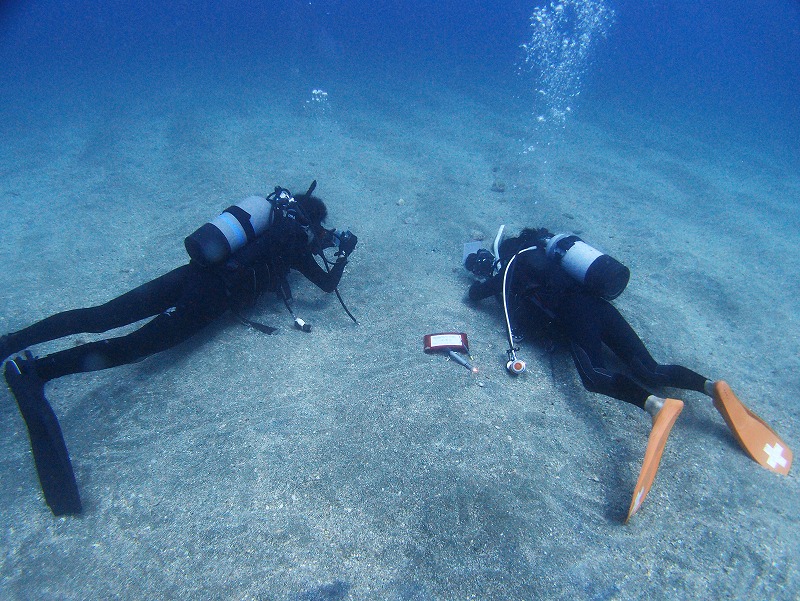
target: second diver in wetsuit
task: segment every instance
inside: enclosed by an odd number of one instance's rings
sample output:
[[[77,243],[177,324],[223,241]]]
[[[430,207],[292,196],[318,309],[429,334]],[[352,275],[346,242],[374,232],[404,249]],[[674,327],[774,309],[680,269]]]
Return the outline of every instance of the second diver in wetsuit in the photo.
[[[505,308],[509,342],[507,369],[513,373],[521,373],[526,367],[516,356],[517,347],[512,331],[512,324],[528,330],[547,328],[551,334],[568,342],[572,358],[585,388],[635,405],[651,414],[653,424],[642,467],[628,513],[628,519],[639,509],[652,484],[670,431],[683,407],[681,400],[657,396],[647,388],[675,388],[699,392],[711,397],[742,448],[763,467],[782,474],[788,473],[793,458],[790,449],[761,419],[743,405],[724,381],[713,381],[683,366],[657,363],[633,329],[611,302],[624,290],[631,273],[621,263],[589,246],[576,236],[564,234],[554,235],[546,229],[526,228],[516,237],[500,241],[502,229],[495,244],[496,256],[483,249],[466,257],[465,266],[482,279],[469,286],[469,297],[473,302],[495,295]],[[629,372],[623,373],[609,366],[603,349],[610,350]]]

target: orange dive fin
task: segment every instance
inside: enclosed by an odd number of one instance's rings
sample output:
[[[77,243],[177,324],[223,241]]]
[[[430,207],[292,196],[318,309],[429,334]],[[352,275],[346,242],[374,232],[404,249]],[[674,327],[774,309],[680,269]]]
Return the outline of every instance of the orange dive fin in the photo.
[[[713,404],[722,416],[742,448],[752,459],[768,470],[785,475],[789,472],[793,457],[792,451],[788,447],[772,429],[758,416],[747,408],[736,396],[728,384],[723,381],[716,381],[713,388]]]
[[[672,428],[684,406],[683,401],[668,398],[661,409],[653,419],[653,427],[650,433],[642,465],[627,516],[626,523],[639,510],[654,481],[666,443]]]

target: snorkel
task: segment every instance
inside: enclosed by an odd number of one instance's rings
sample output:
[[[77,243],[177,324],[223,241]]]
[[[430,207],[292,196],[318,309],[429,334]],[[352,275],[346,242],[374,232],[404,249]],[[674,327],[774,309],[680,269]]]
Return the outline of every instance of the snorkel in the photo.
[[[500,224],[499,228],[493,243],[493,255],[497,258],[496,261],[499,261],[499,246],[502,240],[504,234],[505,224]]]

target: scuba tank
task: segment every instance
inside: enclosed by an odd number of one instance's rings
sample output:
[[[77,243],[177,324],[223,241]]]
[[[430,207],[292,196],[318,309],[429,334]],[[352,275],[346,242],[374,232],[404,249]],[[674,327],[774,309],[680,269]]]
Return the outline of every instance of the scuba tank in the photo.
[[[612,257],[603,253],[586,243],[576,235],[562,233],[543,240],[546,244],[546,254],[548,258],[558,263],[565,272],[588,292],[610,301],[615,299],[625,290],[630,278],[630,270],[624,265]]]
[[[205,266],[221,263],[236,251],[268,229],[273,221],[273,211],[275,200],[271,197],[251,196],[226,209],[219,215],[199,228],[185,239],[185,246],[190,258]]]

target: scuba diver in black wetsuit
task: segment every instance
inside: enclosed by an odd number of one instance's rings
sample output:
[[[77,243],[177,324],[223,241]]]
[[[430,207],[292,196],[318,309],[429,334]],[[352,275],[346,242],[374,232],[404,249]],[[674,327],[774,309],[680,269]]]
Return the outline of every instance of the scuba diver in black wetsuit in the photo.
[[[310,331],[310,326],[293,314],[287,276],[293,268],[325,292],[335,292],[348,259],[358,240],[350,231],[338,233],[322,227],[328,211],[322,200],[313,195],[315,181],[306,193],[295,197],[280,187],[267,197],[252,196],[232,207],[185,239],[191,261],[100,306],[67,311],[53,315],[23,329],[0,337],[0,354],[3,359],[36,344],[80,333],[101,333],[151,317],[150,321],[128,335],[91,342],[35,359],[30,351],[5,363],[5,376],[27,425],[37,469],[45,497],[55,515],[74,514],[81,512],[80,498],[59,424],[44,394],[44,383],[66,375],[108,368],[137,361],[186,341],[230,309],[243,322],[269,334],[275,329],[242,318],[239,310],[265,292],[275,292],[283,299],[299,330]],[[337,246],[335,263],[329,262],[323,251]],[[321,256],[326,269],[320,267],[313,255]]]
[[[787,475],[793,455],[786,445],[762,420],[743,405],[724,381],[714,382],[683,366],[658,364],[653,358],[637,334],[610,301],[623,292],[631,275],[626,266],[590,246],[574,235],[563,234],[555,235],[544,229],[524,229],[517,237],[502,240],[502,226],[494,243],[494,253],[481,249],[465,255],[465,267],[483,279],[470,285],[469,298],[474,302],[494,295],[503,304],[509,341],[507,369],[513,374],[525,372],[525,363],[516,356],[518,350],[511,323],[530,330],[542,330],[567,340],[574,363],[586,389],[630,403],[646,411],[652,416],[653,424],[642,467],[628,513],[628,519],[639,509],[653,482],[669,433],[684,404],[681,400],[658,397],[643,386],[677,388],[699,392],[710,396],[743,449],[757,462],[772,471]],[[608,366],[603,349],[610,350],[627,368],[629,374],[619,372]]]

